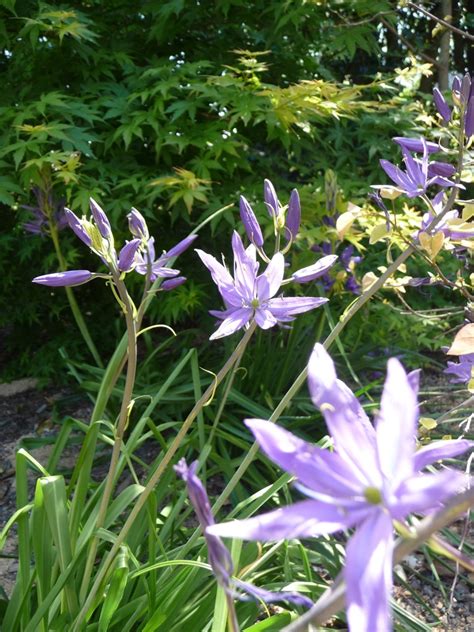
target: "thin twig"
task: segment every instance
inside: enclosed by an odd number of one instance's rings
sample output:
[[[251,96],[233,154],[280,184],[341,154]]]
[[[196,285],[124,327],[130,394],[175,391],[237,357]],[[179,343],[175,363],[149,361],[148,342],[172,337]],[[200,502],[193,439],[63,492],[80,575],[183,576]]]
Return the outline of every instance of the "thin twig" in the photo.
[[[474,36],[454,26],[447,21],[431,13],[423,7],[420,6],[411,1],[407,0],[406,4],[416,10],[424,14],[432,20],[442,25],[446,28],[463,37],[472,41],[474,41]]]
[[[420,57],[426,61],[438,67],[440,65],[438,61],[434,58],[420,51],[413,45],[402,35],[398,32],[396,28],[392,26],[389,22],[382,17],[380,21],[384,24],[384,26],[394,34],[404,46],[414,54]]]

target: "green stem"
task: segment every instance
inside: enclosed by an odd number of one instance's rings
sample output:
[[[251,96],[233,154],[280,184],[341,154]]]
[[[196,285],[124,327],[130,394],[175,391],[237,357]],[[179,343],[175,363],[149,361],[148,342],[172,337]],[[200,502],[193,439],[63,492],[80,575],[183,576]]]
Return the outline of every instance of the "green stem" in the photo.
[[[220,419],[224,409],[233,384],[234,380],[242,358],[241,354],[238,359],[234,364],[231,371],[228,375],[227,379],[217,412],[216,412],[211,430],[208,441],[210,445],[211,444],[218,425]]]
[[[121,407],[116,431],[108,473],[105,480],[105,486],[101,498],[96,525],[96,531],[103,527],[109,503],[114,489],[117,467],[122,447],[124,433],[127,427],[137,368],[137,355],[135,310],[124,283],[116,274],[114,280],[124,307],[127,328],[128,346],[127,374]],[[84,600],[86,596],[98,546],[98,538],[96,534],[90,542],[88,554],[80,592],[80,601]]]
[[[122,544],[136,521],[150,494],[155,488],[183,440],[196,417],[213,394],[216,389],[242,355],[256,327],[254,321],[248,329],[233,352],[208,388],[187,416],[175,438],[147,483],[142,493],[138,499],[121,530],[117,536],[97,575],[80,612],[70,632],[78,632],[91,607],[100,588]]]
[[[232,596],[226,593],[226,598],[228,614],[228,622],[229,632],[240,632],[240,629],[235,609],[235,605]]]
[[[78,305],[71,287],[65,287],[67,298],[73,315],[77,325],[86,344],[98,367],[102,368],[103,364],[96,347],[91,337],[86,323],[82,315],[82,313]],[[53,220],[51,219],[49,223],[50,229],[50,234],[58,260],[60,269],[61,271],[65,271],[67,267],[64,257],[61,250],[58,236],[58,232]]]

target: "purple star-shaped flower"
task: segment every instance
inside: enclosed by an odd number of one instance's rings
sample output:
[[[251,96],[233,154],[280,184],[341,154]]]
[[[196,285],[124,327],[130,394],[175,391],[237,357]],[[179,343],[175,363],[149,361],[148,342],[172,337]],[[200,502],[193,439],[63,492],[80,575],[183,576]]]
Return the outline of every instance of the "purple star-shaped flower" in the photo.
[[[208,269],[225,303],[226,310],[209,312],[223,321],[217,330],[209,338],[217,339],[231,334],[244,327],[253,319],[261,329],[269,329],[278,323],[293,321],[295,315],[314,309],[326,303],[328,299],[317,297],[275,297],[283,282],[285,264],[283,255],[279,252],[273,256],[264,273],[258,275],[259,264],[256,255],[256,248],[252,243],[246,250],[239,235],[236,231],[232,238],[234,258],[234,277],[230,274],[229,270],[212,256],[198,249],[196,251],[204,264]]]
[[[337,378],[333,361],[319,343],[313,351],[308,368],[310,393],[314,404],[319,407],[324,416],[335,445],[334,453],[308,443],[268,421],[256,419],[246,420],[261,448],[269,458],[298,479],[298,488],[310,499],[246,520],[229,522],[208,527],[207,534],[253,540],[274,540],[322,535],[353,527],[357,529],[347,544],[345,573],[348,622],[351,632],[385,632],[391,629],[389,602],[392,585],[393,520],[403,520],[408,514],[433,510],[462,487],[466,479],[461,472],[446,469],[433,474],[420,472],[427,466],[443,458],[456,456],[468,449],[473,443],[465,440],[440,441],[416,450],[418,372],[407,374],[397,359],[390,359],[379,413],[374,428],[356,398],[347,386]]]
[[[424,149],[422,159],[413,157],[405,145],[402,145],[402,151],[406,168],[406,172],[385,159],[380,160],[380,164],[386,173],[397,186],[410,198],[416,197],[425,193],[428,187],[435,184],[444,187],[458,186],[440,173],[453,173],[451,165],[445,165],[437,162],[430,164],[428,159],[429,151],[426,141],[422,140]]]

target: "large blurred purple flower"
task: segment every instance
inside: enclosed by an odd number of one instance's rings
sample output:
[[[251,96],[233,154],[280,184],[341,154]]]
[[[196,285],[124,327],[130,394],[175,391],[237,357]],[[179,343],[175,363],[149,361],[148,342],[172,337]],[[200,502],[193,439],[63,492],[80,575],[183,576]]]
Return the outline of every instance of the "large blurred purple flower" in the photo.
[[[347,546],[345,573],[348,622],[351,632],[385,632],[391,629],[389,602],[392,585],[393,520],[403,520],[408,514],[433,510],[462,487],[465,482],[463,473],[446,469],[433,474],[420,472],[423,468],[443,458],[456,456],[468,449],[473,443],[465,440],[440,441],[416,450],[418,372],[407,375],[398,360],[390,358],[379,414],[373,427],[358,401],[347,386],[337,378],[333,361],[319,343],[313,351],[308,368],[310,393],[314,404],[319,407],[324,416],[335,445],[334,453],[306,442],[268,421],[256,419],[246,420],[261,448],[269,458],[298,479],[298,487],[309,499],[250,519],[214,525],[206,529],[209,535],[255,540],[275,540],[286,538],[318,536],[353,527],[358,527]]]
[[[284,601],[309,608],[313,605],[311,600],[295,592],[286,591],[278,592],[271,592],[257,587],[232,577],[233,565],[231,557],[228,550],[220,538],[207,532],[207,527],[215,524],[208,496],[203,484],[196,474],[198,462],[193,462],[189,467],[183,457],[173,469],[187,484],[188,495],[197,517],[205,538],[208,549],[208,558],[214,574],[218,582],[231,597],[243,601],[250,599],[262,600],[268,603],[272,603]]]
[[[268,329],[281,322],[292,322],[296,315],[316,308],[326,303],[328,299],[316,297],[274,297],[282,285],[285,267],[284,256],[280,253],[275,254],[269,263],[265,272],[258,275],[259,264],[256,257],[256,248],[252,243],[246,250],[238,233],[234,232],[232,239],[234,258],[234,277],[230,274],[229,270],[212,256],[198,249],[196,251],[204,264],[208,269],[225,303],[226,310],[209,312],[223,321],[219,327],[209,339],[215,339],[229,335],[244,327],[254,318],[259,328]]]

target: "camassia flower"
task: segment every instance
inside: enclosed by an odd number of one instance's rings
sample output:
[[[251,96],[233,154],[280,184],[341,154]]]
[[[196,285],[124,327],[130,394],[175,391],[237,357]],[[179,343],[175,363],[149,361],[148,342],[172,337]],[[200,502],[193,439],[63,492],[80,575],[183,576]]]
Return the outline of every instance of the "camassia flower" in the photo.
[[[207,533],[206,528],[215,524],[208,496],[203,484],[196,474],[198,462],[193,462],[189,467],[183,457],[174,468],[177,474],[186,482],[189,499],[194,509],[207,544],[209,563],[218,582],[232,598],[244,601],[249,599],[262,600],[268,603],[272,603],[284,601],[309,608],[314,604],[311,600],[298,593],[289,591],[273,592],[262,589],[232,577],[233,571],[233,564],[229,551],[218,536]]]
[[[447,469],[432,473],[421,472],[425,467],[443,458],[457,456],[474,444],[465,440],[439,441],[416,450],[418,372],[407,374],[397,359],[390,359],[379,412],[373,427],[355,396],[343,382],[337,379],[334,364],[322,345],[316,344],[308,368],[310,393],[314,404],[320,408],[334,442],[334,453],[308,443],[268,421],[253,419],[246,421],[261,448],[271,460],[298,479],[297,487],[308,499],[253,518],[214,525],[207,528],[208,535],[253,540],[277,540],[285,538],[311,537],[357,527],[347,545],[345,571],[347,616],[351,632],[385,632],[391,629],[389,602],[392,585],[393,521],[403,521],[408,514],[432,511],[463,487],[466,478],[463,473]]]
[[[285,266],[284,258],[281,253],[276,253],[270,261],[264,273],[258,275],[259,265],[254,244],[245,249],[239,234],[235,231],[232,238],[234,258],[234,277],[230,274],[229,270],[212,256],[198,249],[196,251],[204,264],[209,269],[227,308],[223,311],[211,311],[210,313],[223,321],[218,329],[211,335],[210,339],[217,339],[231,334],[244,327],[254,319],[257,325],[263,329],[268,329],[279,323],[293,321],[296,315],[316,308],[326,303],[328,299],[317,297],[275,297],[283,282]]]
[[[172,248],[168,252],[164,251],[157,259],[155,252],[154,239],[153,237],[148,240],[145,251],[137,253],[135,271],[142,275],[149,276],[149,280],[153,282],[158,278],[172,278],[179,275],[179,270],[167,267],[167,263],[173,258],[185,251],[194,241],[198,235],[193,235],[187,237]]]
[[[416,197],[424,194],[429,186],[434,185],[438,185],[442,187],[460,186],[449,180],[446,176],[453,175],[454,168],[450,164],[435,162],[430,164],[428,158],[429,150],[423,138],[424,149],[422,159],[413,157],[405,144],[401,144],[406,170],[404,171],[390,162],[384,159],[380,160],[380,164],[386,173],[397,186],[402,191],[410,198]]]
[[[151,283],[159,277],[168,278],[169,282],[163,285],[162,290],[169,291],[182,284],[187,279],[179,275],[181,271],[166,267],[170,259],[179,255],[191,245],[196,237],[195,235],[189,236],[170,249],[155,260],[154,238],[149,238],[149,234],[145,219],[134,207],[128,217],[130,230],[134,238],[124,244],[118,254],[115,248],[113,232],[105,211],[91,197],[90,202],[91,216],[79,218],[69,209],[65,209],[65,216],[70,227],[76,235],[93,252],[101,259],[108,269],[108,274],[95,273],[85,270],[74,270],[43,275],[34,278],[32,282],[53,287],[81,285],[95,278],[115,278],[130,272],[135,269],[139,274],[148,275]]]

